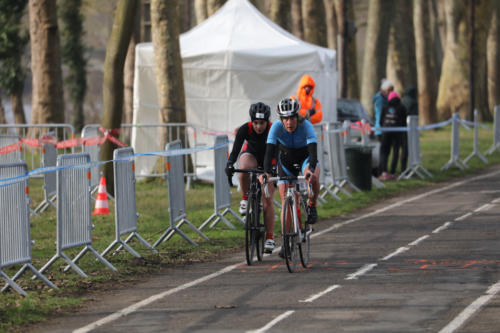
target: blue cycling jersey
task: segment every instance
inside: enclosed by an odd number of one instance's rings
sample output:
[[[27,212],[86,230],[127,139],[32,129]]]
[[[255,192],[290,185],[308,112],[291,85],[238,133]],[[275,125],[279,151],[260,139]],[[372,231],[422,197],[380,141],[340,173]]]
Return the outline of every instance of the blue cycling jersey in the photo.
[[[288,132],[281,121],[278,121],[273,124],[269,132],[267,139],[267,144],[277,144],[278,142],[282,145],[288,148],[302,148],[307,146],[308,144],[317,142],[316,137],[313,126],[310,121],[306,120],[298,123],[296,130],[292,133]]]

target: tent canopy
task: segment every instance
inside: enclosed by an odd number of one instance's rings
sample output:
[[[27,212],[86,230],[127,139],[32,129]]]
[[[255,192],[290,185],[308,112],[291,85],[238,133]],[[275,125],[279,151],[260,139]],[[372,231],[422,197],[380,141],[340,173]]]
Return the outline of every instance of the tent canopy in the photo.
[[[322,102],[325,121],[336,121],[336,76],[335,51],[303,42],[268,19],[246,0],[229,0],[221,9],[202,23],[180,36],[180,42],[186,99],[186,110],[187,122],[200,129],[212,132],[231,133],[244,122],[249,120],[248,111],[250,104],[260,101],[269,104],[273,110],[280,99],[296,93],[299,81],[303,74],[310,74],[316,82],[315,96]],[[154,69],[154,56],[152,43],[140,43],[136,48],[135,80],[134,85],[134,123],[158,123],[158,107]],[[132,143],[136,151],[152,150],[151,141],[136,130],[132,135]],[[198,133],[198,143],[213,144],[213,137],[204,136]],[[211,166],[211,156],[201,157],[202,164]],[[143,166],[138,162],[138,169]],[[277,118],[273,111],[273,119]]]

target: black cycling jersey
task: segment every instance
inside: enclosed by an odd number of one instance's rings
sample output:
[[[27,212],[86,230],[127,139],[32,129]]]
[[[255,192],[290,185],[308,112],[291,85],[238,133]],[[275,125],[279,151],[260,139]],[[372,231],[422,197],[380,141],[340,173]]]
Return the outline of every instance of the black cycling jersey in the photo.
[[[252,122],[247,122],[241,126],[238,130],[236,135],[231,153],[228,159],[228,162],[234,164],[236,161],[240,152],[247,152],[252,154],[257,160],[258,166],[263,167],[264,158],[266,146],[267,137],[272,123],[269,121],[266,130],[261,134],[256,133],[252,126]],[[245,141],[246,141],[245,145],[242,150],[242,147]]]

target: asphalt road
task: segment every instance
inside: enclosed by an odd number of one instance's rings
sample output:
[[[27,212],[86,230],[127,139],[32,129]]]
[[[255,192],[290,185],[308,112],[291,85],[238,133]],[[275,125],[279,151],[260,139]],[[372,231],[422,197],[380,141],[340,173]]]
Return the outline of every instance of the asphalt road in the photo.
[[[34,328],[38,332],[310,332],[500,332],[500,220],[500,166],[483,174],[425,189],[378,204],[348,217],[322,221],[315,226],[315,236],[312,240],[310,268],[290,274],[276,253],[266,257],[263,262],[250,267],[245,264],[243,252],[217,262],[198,264],[170,270],[127,289],[116,288],[93,302],[90,308],[75,314],[66,315]]]

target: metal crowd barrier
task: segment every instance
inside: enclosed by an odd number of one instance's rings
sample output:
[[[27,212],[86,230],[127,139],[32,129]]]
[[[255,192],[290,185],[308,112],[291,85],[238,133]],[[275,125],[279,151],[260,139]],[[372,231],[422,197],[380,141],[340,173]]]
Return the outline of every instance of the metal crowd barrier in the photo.
[[[123,247],[136,257],[142,258],[128,243],[134,236],[145,246],[155,253],[158,253],[148,242],[137,233],[137,221],[136,196],[134,164],[133,158],[134,152],[132,148],[128,147],[127,148],[115,149],[113,161],[114,166],[115,214],[115,232],[116,238],[100,255],[105,256],[115,245],[120,244],[119,250]],[[120,237],[129,234],[129,236],[124,240]]]
[[[408,166],[406,170],[402,172],[398,178],[398,180],[403,179],[409,179],[415,174],[424,180],[424,174],[428,176],[428,177],[432,177],[432,174],[423,167],[421,162],[420,143],[420,134],[418,128],[418,122],[419,124],[418,116],[407,116],[408,136]]]
[[[47,172],[43,174],[44,182],[43,188],[44,192],[44,200],[39,204],[35,210],[35,213],[42,212],[51,206],[55,208],[54,202],[57,197],[56,194],[57,190],[56,177],[56,172]],[[44,143],[42,149],[42,163],[43,167],[49,167],[56,166],[57,162],[57,154],[58,156],[57,148],[52,144],[48,143]]]
[[[466,157],[463,162],[465,166],[467,163],[471,158],[475,156],[479,158],[480,160],[486,164],[488,163],[487,159],[480,153],[478,148],[479,144],[479,139],[478,130],[480,125],[478,119],[478,112],[475,108],[474,113],[474,120],[472,124],[473,126],[474,135],[473,142],[473,152]]]
[[[228,159],[228,135],[219,135],[215,137],[214,143],[215,147],[214,152],[214,212],[200,227],[200,231],[215,218],[215,219],[210,226],[210,228],[214,227],[221,219],[231,230],[236,228],[223,216],[228,213],[232,214],[235,218],[243,224],[245,223],[231,208],[231,196],[230,187],[224,170]],[[221,213],[219,212],[225,210]]]
[[[363,146],[369,147],[373,150],[374,149],[379,149],[380,151],[380,147],[372,144],[370,144],[369,138],[370,132],[365,130],[366,126],[366,120],[362,118],[361,122],[361,126],[363,129],[361,132],[361,142]],[[386,186],[379,180],[374,176],[372,174],[371,178],[372,184],[378,188],[382,188]],[[380,154],[378,154],[379,158],[380,160]],[[372,152],[372,156],[373,158],[373,154]]]
[[[324,123],[314,124],[314,129],[317,141],[317,156],[319,167],[321,168],[320,173],[319,181],[320,187],[320,191],[325,188],[326,184],[326,179],[325,174],[329,171],[326,165],[325,160],[325,155],[328,155],[328,152],[324,143]],[[318,203],[321,204],[327,202],[324,198],[318,195]]]
[[[54,263],[58,258],[62,258],[70,265],[65,268],[65,272],[71,267],[80,275],[85,278],[89,277],[75,264],[89,250],[95,257],[113,271],[117,271],[115,267],[99,254],[92,246],[92,240],[91,231],[93,228],[91,218],[90,172],[88,167],[82,166],[90,162],[90,156],[86,153],[80,154],[75,154],[59,155],[57,161],[57,166],[62,168],[57,170],[57,252],[40,270],[42,273]],[[62,251],[76,247],[85,246],[81,252],[72,260]]]
[[[29,210],[30,200],[28,194],[28,179],[23,179],[12,184],[0,187],[0,276],[6,280],[7,284],[3,287],[2,292],[11,287],[21,295],[27,296],[26,292],[15,282],[26,269],[30,269],[33,273],[45,283],[52,288],[57,289],[57,287],[31,265],[31,244]],[[27,173],[27,166],[25,162],[16,162],[18,163],[0,164],[0,179],[12,178],[22,176]],[[4,268],[20,264],[24,264],[20,270],[11,278],[1,270]]]
[[[494,132],[493,139],[493,143],[491,147],[486,151],[486,154],[489,155],[496,151],[500,149],[500,105],[496,105],[494,108],[494,129],[493,127]]]
[[[463,125],[458,114],[459,113],[454,113],[452,117],[452,124],[451,147],[451,155],[450,159],[440,170],[445,170],[449,168],[454,165],[461,170],[469,167],[459,158],[460,146],[460,125],[461,125],[468,129],[465,125]]]
[[[360,191],[349,179],[347,173],[347,167],[345,155],[344,141],[342,137],[343,130],[339,122],[331,122],[327,124],[327,139],[329,154],[328,162],[331,172],[328,185],[325,189],[327,193],[335,197],[339,191],[350,197],[353,196],[343,187],[348,186],[356,191]]]
[[[74,138],[74,129],[72,125],[68,124],[0,124],[0,134],[5,134],[16,135],[21,138],[30,139],[39,139],[49,134],[54,136],[60,140],[66,140]],[[30,169],[31,170],[38,168],[42,166],[42,148],[26,147],[23,150],[21,159],[27,162]],[[61,153],[67,153],[74,152],[74,148],[67,148]]]
[[[163,234],[153,245],[154,248],[164,241],[168,241],[175,233],[179,233],[186,240],[193,245],[198,245],[184,233],[179,228],[185,223],[189,226],[202,237],[207,240],[209,239],[199,229],[186,219],[186,206],[185,195],[184,176],[183,155],[167,156],[167,171],[169,202],[169,206],[170,226]],[[174,152],[182,148],[182,144],[180,140],[176,140],[167,144],[165,150],[168,152]],[[175,225],[178,221],[179,223]]]
[[[92,162],[96,162],[100,161],[100,145],[82,145],[82,152],[88,153]],[[92,189],[92,193],[97,191],[100,179],[101,172],[101,166],[95,166],[91,168],[91,173],[90,184]],[[90,138],[100,136],[99,126],[85,126],[82,131],[81,136],[83,138]]]
[[[9,153],[1,154],[0,155],[0,163],[6,163],[19,162],[23,160],[22,155],[22,149],[20,145],[19,148]],[[20,137],[17,135],[13,135],[8,134],[4,135],[0,135],[0,148],[8,146],[14,144],[18,143],[20,141]]]
[[[144,147],[147,150],[142,152],[140,143],[137,147],[133,147],[136,153],[144,153],[163,149],[163,147],[154,148],[160,143],[159,136],[162,135],[166,136],[167,143],[175,140],[182,139],[186,142],[191,142],[193,147],[197,146],[197,129],[188,123],[169,123],[165,124],[155,123],[146,123],[144,124],[121,124],[119,139],[127,145],[132,145],[131,138],[133,137],[132,132],[136,136],[141,135],[149,137],[155,142],[150,142]],[[144,169],[150,169],[146,166],[151,163],[147,159],[160,159],[160,165],[165,166],[165,157],[161,156],[157,157],[141,157],[136,162],[136,177],[165,177],[167,170],[160,173],[145,172]],[[184,170],[188,170],[192,161],[193,168],[193,172],[186,172],[187,181],[186,188],[190,188],[192,180],[196,179],[197,154],[196,153],[189,155],[184,155]],[[91,130],[99,136],[99,129],[100,125],[96,124],[85,125],[82,133]],[[181,129],[184,129],[184,137],[181,139]],[[192,139],[189,135],[192,134]],[[166,133],[161,133],[163,131]]]

